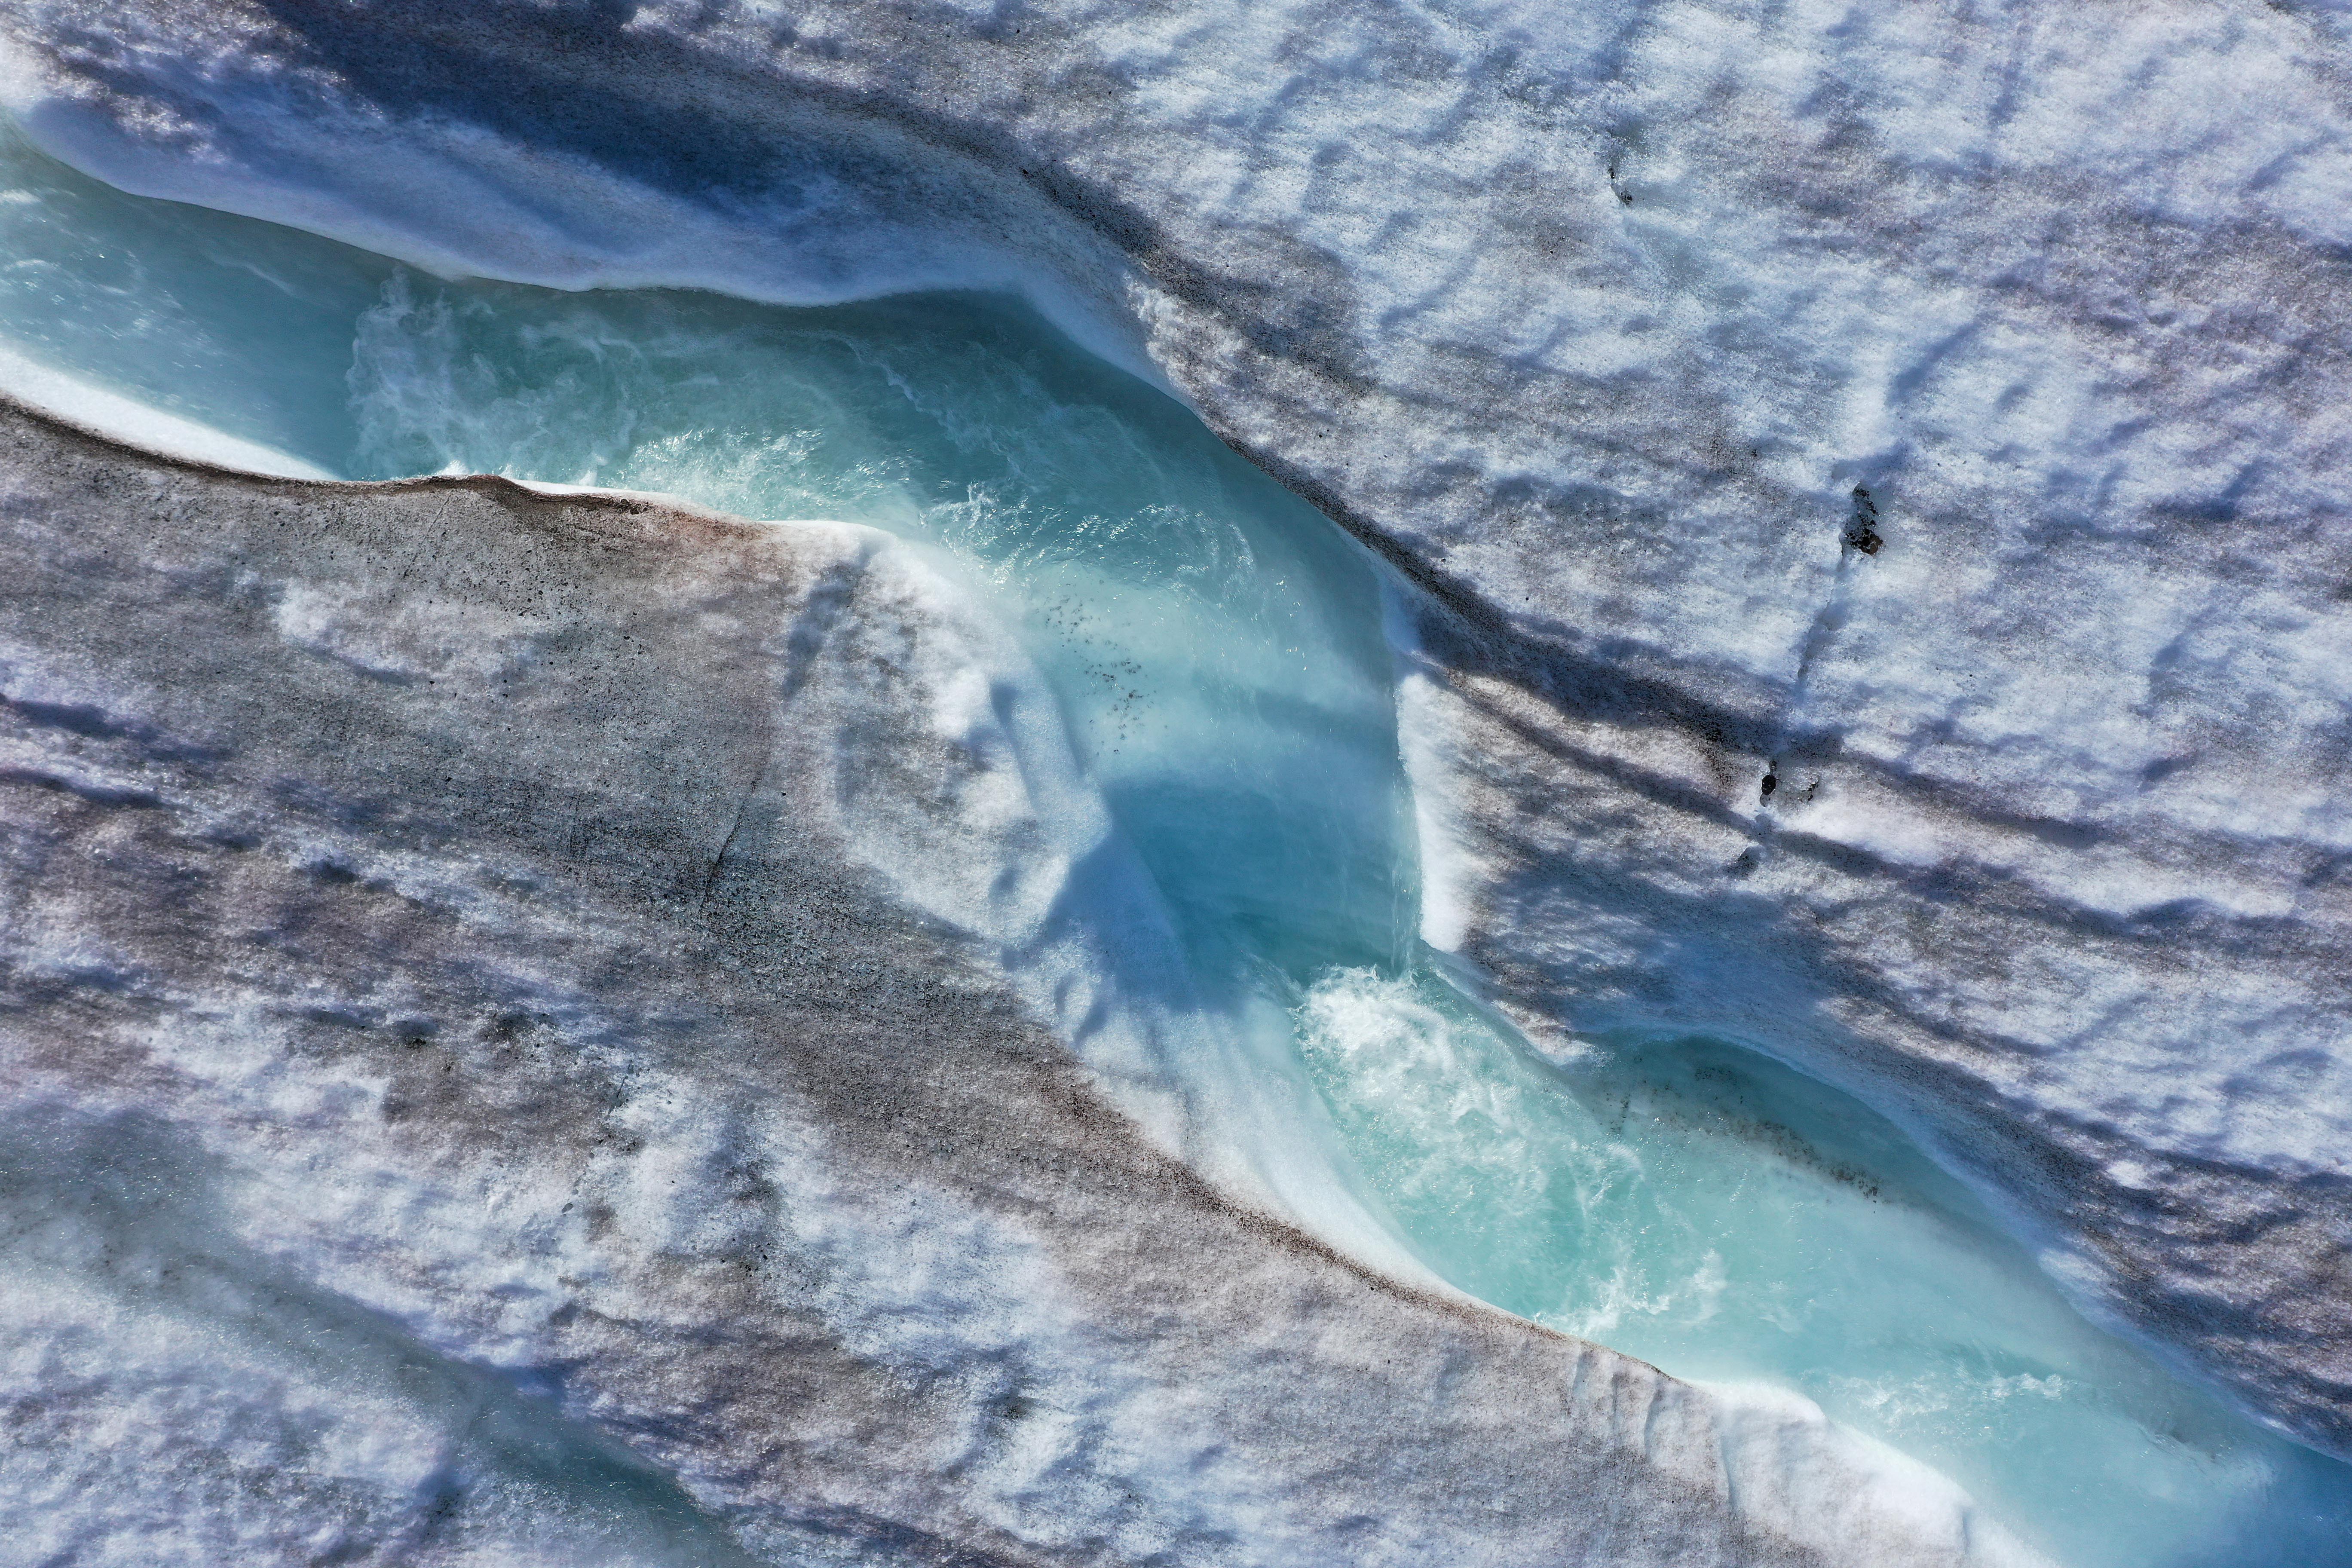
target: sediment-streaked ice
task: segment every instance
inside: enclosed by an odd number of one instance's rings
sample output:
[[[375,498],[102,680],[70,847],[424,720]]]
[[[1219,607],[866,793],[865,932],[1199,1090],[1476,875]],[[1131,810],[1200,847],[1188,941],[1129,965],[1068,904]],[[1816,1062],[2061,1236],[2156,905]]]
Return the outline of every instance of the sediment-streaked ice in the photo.
[[[1415,863],[1422,809],[1405,787],[1383,621],[1403,600],[1335,530],[1240,462],[1169,400],[1061,342],[1004,302],[973,295],[799,313],[674,292],[569,295],[504,284],[456,284],[268,226],[191,212],[182,241],[157,212],[24,155],[7,219],[19,254],[49,251],[37,289],[0,289],[0,326],[23,350],[89,378],[135,366],[138,395],[355,477],[489,470],[548,483],[669,492],[742,515],[848,518],[908,540],[837,526],[879,668],[929,694],[863,753],[858,708],[899,700],[841,663],[825,706],[841,741],[821,763],[843,847],[911,910],[972,942],[1171,1147],[1365,1257],[1722,1385],[1717,1415],[1760,1479],[1815,1468],[1831,1492],[1871,1467],[1937,1531],[2000,1533],[1927,1466],[1959,1477],[1991,1513],[2065,1563],[2320,1562],[2344,1538],[2342,1472],[2263,1433],[2077,1317],[1973,1201],[1866,1113],[1714,1041],[1607,1040],[1565,1074],[1537,1060],[1415,953],[1431,900]],[[288,590],[273,610],[278,636],[376,679],[494,681],[530,665],[534,636],[418,605]],[[92,285],[86,264],[136,233],[152,294]],[[911,775],[894,759],[910,721],[968,771]],[[986,599],[1012,635],[956,606]],[[891,653],[891,625],[928,628]]]
[[[2346,1238],[2347,994],[2344,545],[2346,35],[2333,6],[2234,4],[2204,10],[1695,3],[1555,6],[1189,3],[1150,10],[1045,0],[1008,12],[888,0],[775,5],[253,7],[42,0],[12,7],[9,97],[44,143],[125,186],[288,220],[436,268],[573,285],[681,283],[798,302],[919,284],[1013,281],[1090,345],[1177,388],[1211,423],[1432,589],[1419,628],[1429,681],[1407,716],[1423,821],[1449,839],[1445,938],[1501,1007],[1562,1051],[1581,1030],[1694,1029],[1731,1035],[1864,1096],[1980,1184],[2077,1289],[2323,1447],[2352,1443],[2352,1291]]]
[[[612,491],[553,493],[471,476],[357,487],[239,476],[142,454],[10,406],[0,411],[1,516],[15,568],[0,607],[7,703],[0,741],[0,856],[5,856],[6,1271],[40,1298],[1,1327],[13,1393],[8,1536],[73,1562],[664,1563],[1140,1562],[1399,1568],[1478,1552],[1523,1562],[1948,1568],[2032,1561],[1946,1479],[1828,1423],[1801,1398],[1713,1394],[1612,1352],[1365,1268],[1161,1153],[1051,1031],[998,910],[952,896],[1034,777],[1073,777],[1069,755],[1024,753],[1024,726],[975,717],[961,691],[1000,633],[906,547],[846,524],[755,525]],[[888,833],[918,836],[940,873],[910,909],[906,862],[870,866],[877,801]]]

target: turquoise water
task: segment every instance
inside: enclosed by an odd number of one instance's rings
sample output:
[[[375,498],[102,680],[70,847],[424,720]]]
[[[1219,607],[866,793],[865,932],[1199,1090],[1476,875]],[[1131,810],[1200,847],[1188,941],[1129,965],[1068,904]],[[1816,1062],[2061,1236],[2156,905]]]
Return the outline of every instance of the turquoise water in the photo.
[[[330,472],[361,479],[455,470],[671,492],[742,515],[866,521],[950,553],[1018,629],[1061,700],[1077,751],[1171,909],[1202,992],[1241,1030],[1287,1020],[1268,1071],[1297,1078],[1347,1172],[1432,1268],[1486,1300],[1702,1379],[1774,1382],[1950,1474],[2057,1561],[2091,1567],[2352,1563],[2352,1472],[2274,1437],[2078,1315],[1970,1197],[1866,1109],[1719,1040],[1605,1039],[1566,1066],[1546,1061],[1456,994],[1413,942],[1414,873],[1378,571],[1325,520],[1223,447],[1181,405],[1064,342],[1023,307],[991,296],[932,296],[804,311],[663,291],[573,295],[493,283],[446,283],[302,234],[110,192],[16,147],[0,163],[0,347]]]

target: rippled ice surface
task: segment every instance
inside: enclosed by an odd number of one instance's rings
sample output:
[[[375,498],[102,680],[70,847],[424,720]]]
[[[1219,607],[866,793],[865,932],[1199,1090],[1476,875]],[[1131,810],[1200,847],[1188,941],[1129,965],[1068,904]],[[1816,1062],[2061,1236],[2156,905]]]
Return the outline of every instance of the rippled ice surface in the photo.
[[[754,518],[830,517],[876,524],[951,552],[1019,626],[1062,698],[1076,743],[1175,913],[1202,983],[1241,1031],[1282,1035],[1261,1069],[1299,1082],[1304,1146],[1322,1144],[1435,1271],[1486,1300],[1698,1378],[1793,1385],[1840,1418],[1949,1472],[2062,1563],[2124,1567],[2352,1563],[2352,1473],[2256,1427],[2078,1315],[1971,1199],[1866,1109],[1719,1040],[1601,1039],[1575,1062],[1547,1062],[1457,994],[1413,945],[1414,875],[1377,573],[1327,521],[1224,448],[1178,405],[1060,341],[1022,308],[987,297],[937,297],[792,311],[677,292],[569,295],[498,284],[444,282],[299,233],[106,191],[12,144],[0,151],[0,380],[120,424],[131,417],[53,379],[54,373],[286,456],[280,467],[367,479],[458,469],[669,492]]]

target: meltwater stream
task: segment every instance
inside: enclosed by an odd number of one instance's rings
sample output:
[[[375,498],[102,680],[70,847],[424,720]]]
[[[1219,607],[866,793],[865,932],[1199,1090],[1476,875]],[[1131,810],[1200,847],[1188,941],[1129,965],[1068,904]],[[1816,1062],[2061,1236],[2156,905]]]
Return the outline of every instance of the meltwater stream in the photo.
[[[0,146],[0,384],[121,432],[299,472],[368,479],[452,470],[668,492],[745,516],[862,521],[951,553],[1018,628],[1060,697],[1078,751],[1172,910],[1202,987],[1243,1030],[1272,1021],[1284,1040],[1265,1070],[1287,1075],[1353,1182],[1434,1271],[1490,1302],[1706,1381],[1772,1383],[1950,1475],[2058,1563],[2105,1567],[2352,1563],[2352,1471],[2276,1437],[2079,1315],[1971,1198],[1867,1110],[1723,1041],[1605,1039],[1570,1064],[1546,1062],[1450,988],[1415,947],[1413,855],[1378,572],[1322,518],[1226,450],[1181,406],[1061,340],[1021,306],[985,296],[929,297],[794,311],[680,292],[572,294],[490,283],[447,283],[301,233],[109,191],[11,142]]]

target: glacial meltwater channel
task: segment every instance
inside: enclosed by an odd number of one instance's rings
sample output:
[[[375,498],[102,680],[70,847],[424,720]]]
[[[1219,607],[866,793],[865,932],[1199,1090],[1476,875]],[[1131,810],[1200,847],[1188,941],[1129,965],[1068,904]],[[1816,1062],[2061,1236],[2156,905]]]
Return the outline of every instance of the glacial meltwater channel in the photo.
[[[1017,628],[1062,700],[1076,750],[1160,887],[1204,994],[1241,1029],[1284,1035],[1264,1070],[1289,1075],[1309,1150],[1325,1150],[1433,1270],[1489,1302],[1702,1380],[1775,1384],[1951,1476],[2057,1563],[2103,1568],[2352,1564],[2352,1472],[2258,1426],[2136,1345],[2088,1323],[1971,1197],[1866,1109],[1726,1041],[1602,1039],[1575,1063],[1549,1063],[1463,998],[1418,952],[1412,812],[1400,764],[1381,574],[1323,518],[1227,450],[1178,404],[1063,341],[1022,305],[988,296],[920,297],[825,310],[781,310],[686,292],[573,293],[434,279],[303,233],[110,191],[9,140],[0,150],[0,386],[138,440],[200,436],[218,452],[287,472],[372,479],[457,470],[671,493],[754,519],[829,518],[871,523],[950,553]]]

